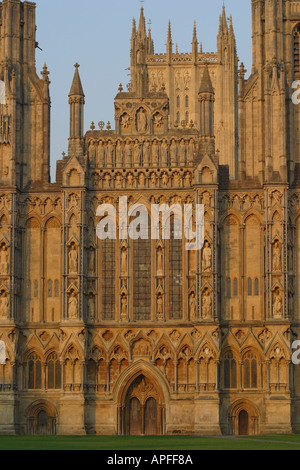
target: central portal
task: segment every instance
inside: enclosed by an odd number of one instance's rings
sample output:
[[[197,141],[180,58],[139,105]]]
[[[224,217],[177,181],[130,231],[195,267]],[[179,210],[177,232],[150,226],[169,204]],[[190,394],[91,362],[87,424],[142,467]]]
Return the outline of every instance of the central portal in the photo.
[[[152,382],[142,374],[137,378],[136,378],[130,386],[126,394],[124,416],[124,434],[129,435],[141,436],[144,435],[162,435],[163,411],[163,407],[159,405],[160,400],[160,396]]]

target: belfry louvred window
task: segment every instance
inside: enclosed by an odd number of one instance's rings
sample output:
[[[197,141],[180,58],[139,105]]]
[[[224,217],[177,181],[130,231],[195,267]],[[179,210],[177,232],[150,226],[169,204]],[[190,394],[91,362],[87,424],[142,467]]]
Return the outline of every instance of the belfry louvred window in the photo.
[[[300,24],[299,24],[295,27],[294,32],[294,78],[296,79],[300,79]]]

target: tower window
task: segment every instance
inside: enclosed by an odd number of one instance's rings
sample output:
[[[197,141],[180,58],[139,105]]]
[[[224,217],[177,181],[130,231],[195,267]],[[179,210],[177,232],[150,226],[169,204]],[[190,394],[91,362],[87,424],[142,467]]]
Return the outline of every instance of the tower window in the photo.
[[[300,76],[300,24],[298,24],[295,29],[294,32],[294,78],[299,78]]]

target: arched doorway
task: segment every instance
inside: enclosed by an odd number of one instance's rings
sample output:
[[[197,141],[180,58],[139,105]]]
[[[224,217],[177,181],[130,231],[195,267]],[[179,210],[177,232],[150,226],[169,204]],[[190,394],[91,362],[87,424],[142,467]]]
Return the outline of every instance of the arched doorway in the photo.
[[[144,375],[142,374],[135,378],[125,393],[125,401],[120,418],[122,423],[120,431],[121,434],[130,435],[159,435],[163,434],[164,420],[164,408],[161,403],[161,395],[152,381]]]
[[[244,410],[241,410],[239,414],[238,421],[239,436],[248,436],[249,434],[249,417],[248,413]]]
[[[257,435],[259,434],[260,419],[260,415],[257,407],[251,402],[247,400],[239,400],[233,404],[229,411],[228,418],[228,435],[238,435],[242,436]]]
[[[56,423],[57,415],[56,411],[52,405],[47,402],[43,401],[34,403],[27,409],[27,435],[38,435],[43,436],[56,434]]]

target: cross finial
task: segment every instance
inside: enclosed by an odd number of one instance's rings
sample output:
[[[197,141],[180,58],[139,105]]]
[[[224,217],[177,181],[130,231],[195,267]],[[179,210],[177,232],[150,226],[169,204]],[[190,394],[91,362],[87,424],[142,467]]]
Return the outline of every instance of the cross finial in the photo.
[[[76,64],[74,66],[77,70],[80,66],[77,61]]]

